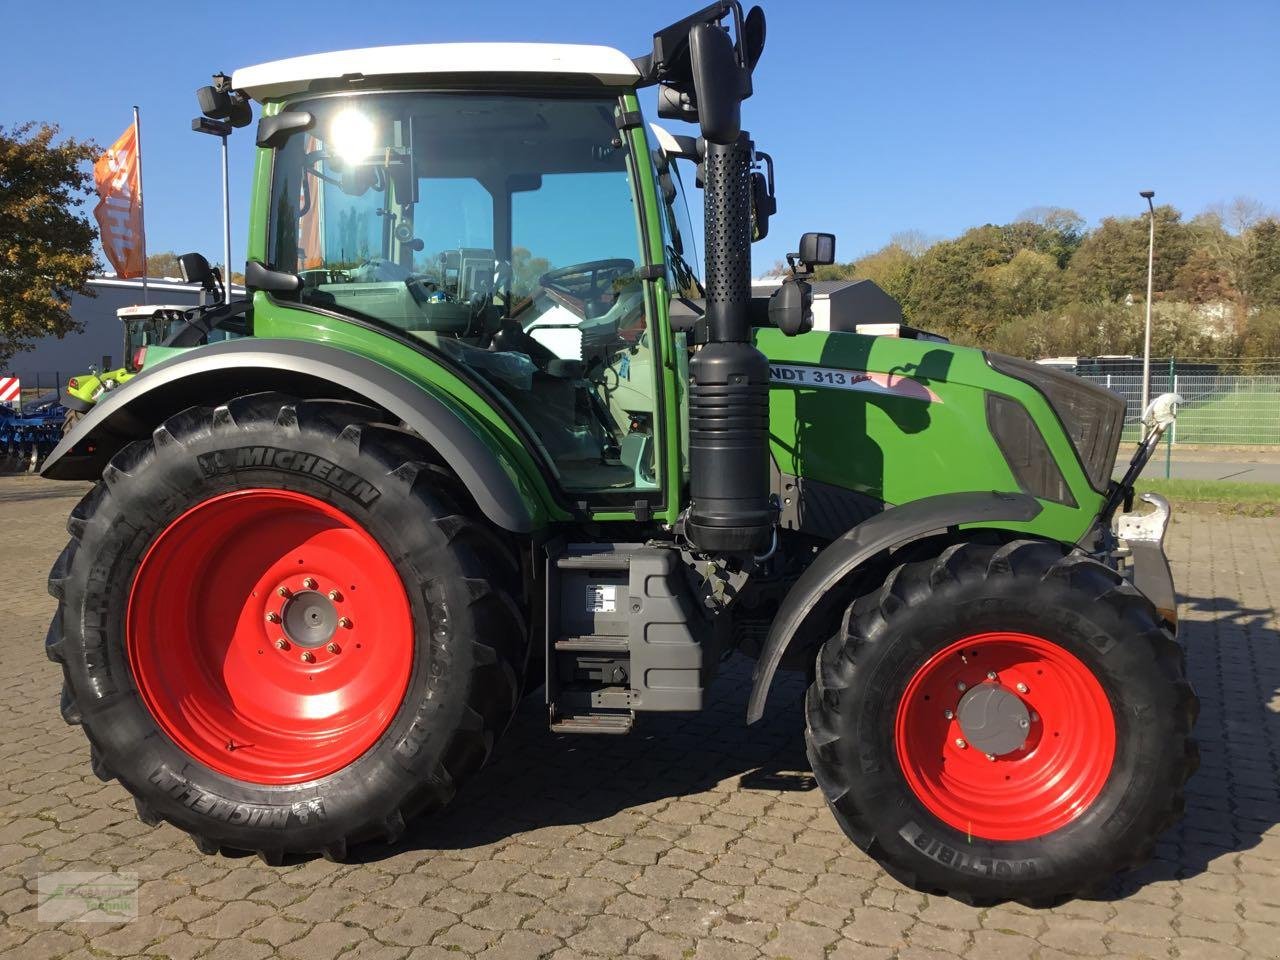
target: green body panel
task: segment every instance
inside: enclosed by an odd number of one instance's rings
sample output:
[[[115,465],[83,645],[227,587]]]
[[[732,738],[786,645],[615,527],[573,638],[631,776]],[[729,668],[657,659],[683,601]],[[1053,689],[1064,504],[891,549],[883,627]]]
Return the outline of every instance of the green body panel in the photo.
[[[662,483],[666,495],[666,509],[654,513],[657,520],[675,523],[682,508],[682,470],[680,432],[680,404],[685,401],[680,383],[678,362],[668,314],[669,296],[666,279],[660,279],[646,284],[646,313],[649,319],[649,333],[659,350],[661,361],[656,387],[662,400],[662,417],[659,440],[662,445],[664,472]],[[644,222],[637,224],[646,245],[646,253],[650,264],[662,264],[665,256],[661,234],[659,203],[652,165],[645,162],[633,164],[633,176],[639,195],[638,212],[642,212]],[[654,147],[648,140],[648,128],[643,125],[629,129],[633,157],[648,158]],[[634,93],[623,97],[624,111],[640,112],[640,105]],[[634,513],[621,514],[618,519],[632,519]]]
[[[980,350],[926,341],[815,331],[792,339],[773,329],[757,330],[756,343],[774,365],[770,399],[771,451],[782,472],[847,488],[895,505],[939,494],[980,490],[1016,492],[1020,489],[986,422],[985,395],[989,390],[1020,400],[1035,421],[1079,506],[1071,507],[1042,500],[1044,510],[1034,522],[1009,527],[1065,542],[1075,542],[1088,530],[1102,503],[1102,496],[1093,490],[1055,413],[1036,388],[991,369]],[[864,390],[823,382],[804,366],[883,375],[895,394],[863,380]],[[781,378],[783,373],[804,376],[806,383]],[[934,395],[920,400],[924,387]]]
[[[541,474],[533,454],[493,405],[446,365],[392,338],[335,316],[273,302],[265,293],[254,294],[254,336],[258,338],[307,340],[327,343],[370,359],[401,375],[444,402],[487,443],[521,493],[536,527],[544,526],[549,520],[570,518],[568,512],[558,505]]]

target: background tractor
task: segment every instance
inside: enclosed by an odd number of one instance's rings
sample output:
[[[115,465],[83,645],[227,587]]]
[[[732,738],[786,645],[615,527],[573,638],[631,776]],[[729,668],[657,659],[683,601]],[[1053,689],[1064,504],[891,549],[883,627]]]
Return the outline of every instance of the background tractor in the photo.
[[[138,374],[147,361],[157,362],[182,349],[241,335],[245,332],[243,318],[248,306],[247,300],[227,304],[219,271],[210,267],[206,259],[198,254],[186,254],[178,259],[184,280],[199,282],[203,288],[202,299],[213,293],[215,301],[192,307],[177,305],[131,305],[116,310],[123,332],[123,366],[109,371],[99,371],[92,367],[89,372],[71,377],[59,400],[65,409],[64,433],[70,431],[105,393],[122,386]]]
[[[86,731],[94,770],[131,791],[144,822],[168,821],[191,834],[202,851],[257,851],[268,863],[399,837],[410,819],[443,808],[489,755],[523,695],[540,687],[559,734],[625,734],[649,712],[701,710],[718,665],[733,648],[758,658],[746,721],[759,720],[778,668],[808,671],[805,736],[815,776],[847,836],[909,885],[982,903],[1013,898],[1040,905],[1091,890],[1144,859],[1182,808],[1181,787],[1195,766],[1194,701],[1175,639],[1176,601],[1161,544],[1168,505],[1131,513],[1132,485],[1168,418],[1160,407],[1124,481],[1112,481],[1124,410],[1117,396],[1035,364],[921,337],[811,330],[809,272],[834,258],[834,236],[805,234],[787,280],[769,299],[751,297],[749,254],[775,207],[772,164],[740,126],[765,34],[763,13],[723,0],[657,32],[643,57],[591,45],[481,44],[398,46],[301,57],[240,70],[199,94],[206,115],[245,127],[259,108],[243,338],[198,347],[154,365],[97,404],[48,460],[46,477],[98,480],[69,518],[70,541],[49,576],[57,605],[47,652],[64,670],[63,716]],[[636,91],[656,84],[660,117],[697,124],[700,136],[656,136],[643,121]],[[687,219],[686,180],[704,189],[701,237]]]

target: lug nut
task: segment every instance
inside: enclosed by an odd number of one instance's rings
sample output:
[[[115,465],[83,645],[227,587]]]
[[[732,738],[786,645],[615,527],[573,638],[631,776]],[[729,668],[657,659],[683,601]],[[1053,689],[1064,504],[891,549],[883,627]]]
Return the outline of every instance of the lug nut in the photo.
[[[329,601],[338,602],[342,600],[342,596],[339,591],[337,589],[329,591],[328,596]]]
[[[1025,729],[1029,729],[1029,721],[1025,718],[1019,720],[1019,724],[1020,728]]]
[[[338,621],[338,626],[344,629],[350,629],[352,626],[352,622],[349,618],[345,617],[340,617]]]
[[[274,645],[278,649],[283,650],[288,649],[289,645],[287,641],[283,637],[276,640]]]
[[[954,712],[949,709],[944,710],[944,715],[945,719],[950,720],[954,719]]]
[[[1019,693],[1026,694],[1029,688],[1026,683],[1020,682],[1016,684],[1016,689]]]
[[[329,653],[334,654],[338,654],[340,651],[340,647],[336,643],[332,643],[327,644],[326,649]]]
[[[292,596],[292,592],[287,586],[282,586],[277,589],[277,593],[280,597],[284,598],[288,598]]]
[[[314,662],[315,658],[313,654],[309,651],[304,651],[301,655],[301,659],[303,662],[310,663]]]
[[[314,578],[308,577],[303,580],[303,587],[309,590],[314,590],[317,586],[317,582]]]
[[[967,691],[967,685],[962,681],[956,684],[958,690],[962,692]]]
[[[280,616],[276,612],[272,611],[266,614],[266,621],[270,623],[280,623]]]
[[[993,681],[997,680],[997,674],[993,671],[988,671],[986,675],[987,679]]]
[[[963,738],[956,738],[954,742],[956,747],[960,749],[966,749],[968,745]]]

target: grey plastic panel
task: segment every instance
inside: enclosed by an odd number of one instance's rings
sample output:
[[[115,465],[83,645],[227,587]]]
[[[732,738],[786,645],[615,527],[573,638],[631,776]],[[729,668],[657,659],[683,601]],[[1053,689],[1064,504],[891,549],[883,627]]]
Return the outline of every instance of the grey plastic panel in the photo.
[[[630,640],[632,680],[636,710],[655,711],[700,710],[704,704],[704,670],[710,629],[695,606],[692,591],[688,590],[679,556],[673,549],[646,549],[632,555],[629,586],[631,599]]]
[[[685,711],[702,709],[715,652],[711,647],[712,627],[699,610],[694,592],[689,587],[679,553],[673,549],[617,544],[602,552],[579,548],[553,561],[559,584],[553,587],[553,607],[559,616],[548,657],[553,660],[572,654],[579,675],[594,654],[602,662],[624,657],[629,685],[624,705],[613,691],[607,703],[592,693],[589,706],[609,708],[628,706],[637,711]],[[566,690],[565,701],[574,694]]]

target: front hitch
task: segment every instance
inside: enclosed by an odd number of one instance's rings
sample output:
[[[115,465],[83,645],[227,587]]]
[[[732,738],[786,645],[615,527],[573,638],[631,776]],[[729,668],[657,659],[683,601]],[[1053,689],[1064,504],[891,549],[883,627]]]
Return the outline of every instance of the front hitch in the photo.
[[[1098,519],[1104,526],[1110,524],[1118,508],[1122,503],[1126,512],[1133,509],[1134,486],[1138,478],[1156,450],[1166,430],[1175,422],[1178,406],[1182,401],[1181,395],[1167,392],[1155,398],[1148,404],[1141,421],[1144,426],[1144,434],[1124,476],[1119,482],[1113,482]]]
[[[1109,526],[1121,549],[1120,553],[1130,560],[1133,584],[1152,601],[1160,617],[1170,629],[1177,632],[1177,602],[1170,566],[1164,550],[1164,540],[1171,513],[1170,505],[1163,496],[1146,492],[1139,498],[1154,508],[1144,513],[1134,513],[1134,485],[1157,448],[1165,432],[1175,422],[1178,404],[1183,400],[1178,394],[1167,393],[1153,399],[1143,413],[1144,434],[1123,478],[1114,483],[1099,518],[1102,524]],[[1123,512],[1116,512],[1123,504]]]
[[[1177,627],[1177,602],[1171,570],[1164,548],[1164,540],[1171,513],[1169,502],[1160,494],[1144,493],[1139,499],[1155,508],[1144,513],[1125,512],[1116,516],[1112,529],[1123,551],[1130,559],[1133,584],[1152,601],[1160,618],[1175,634]]]

